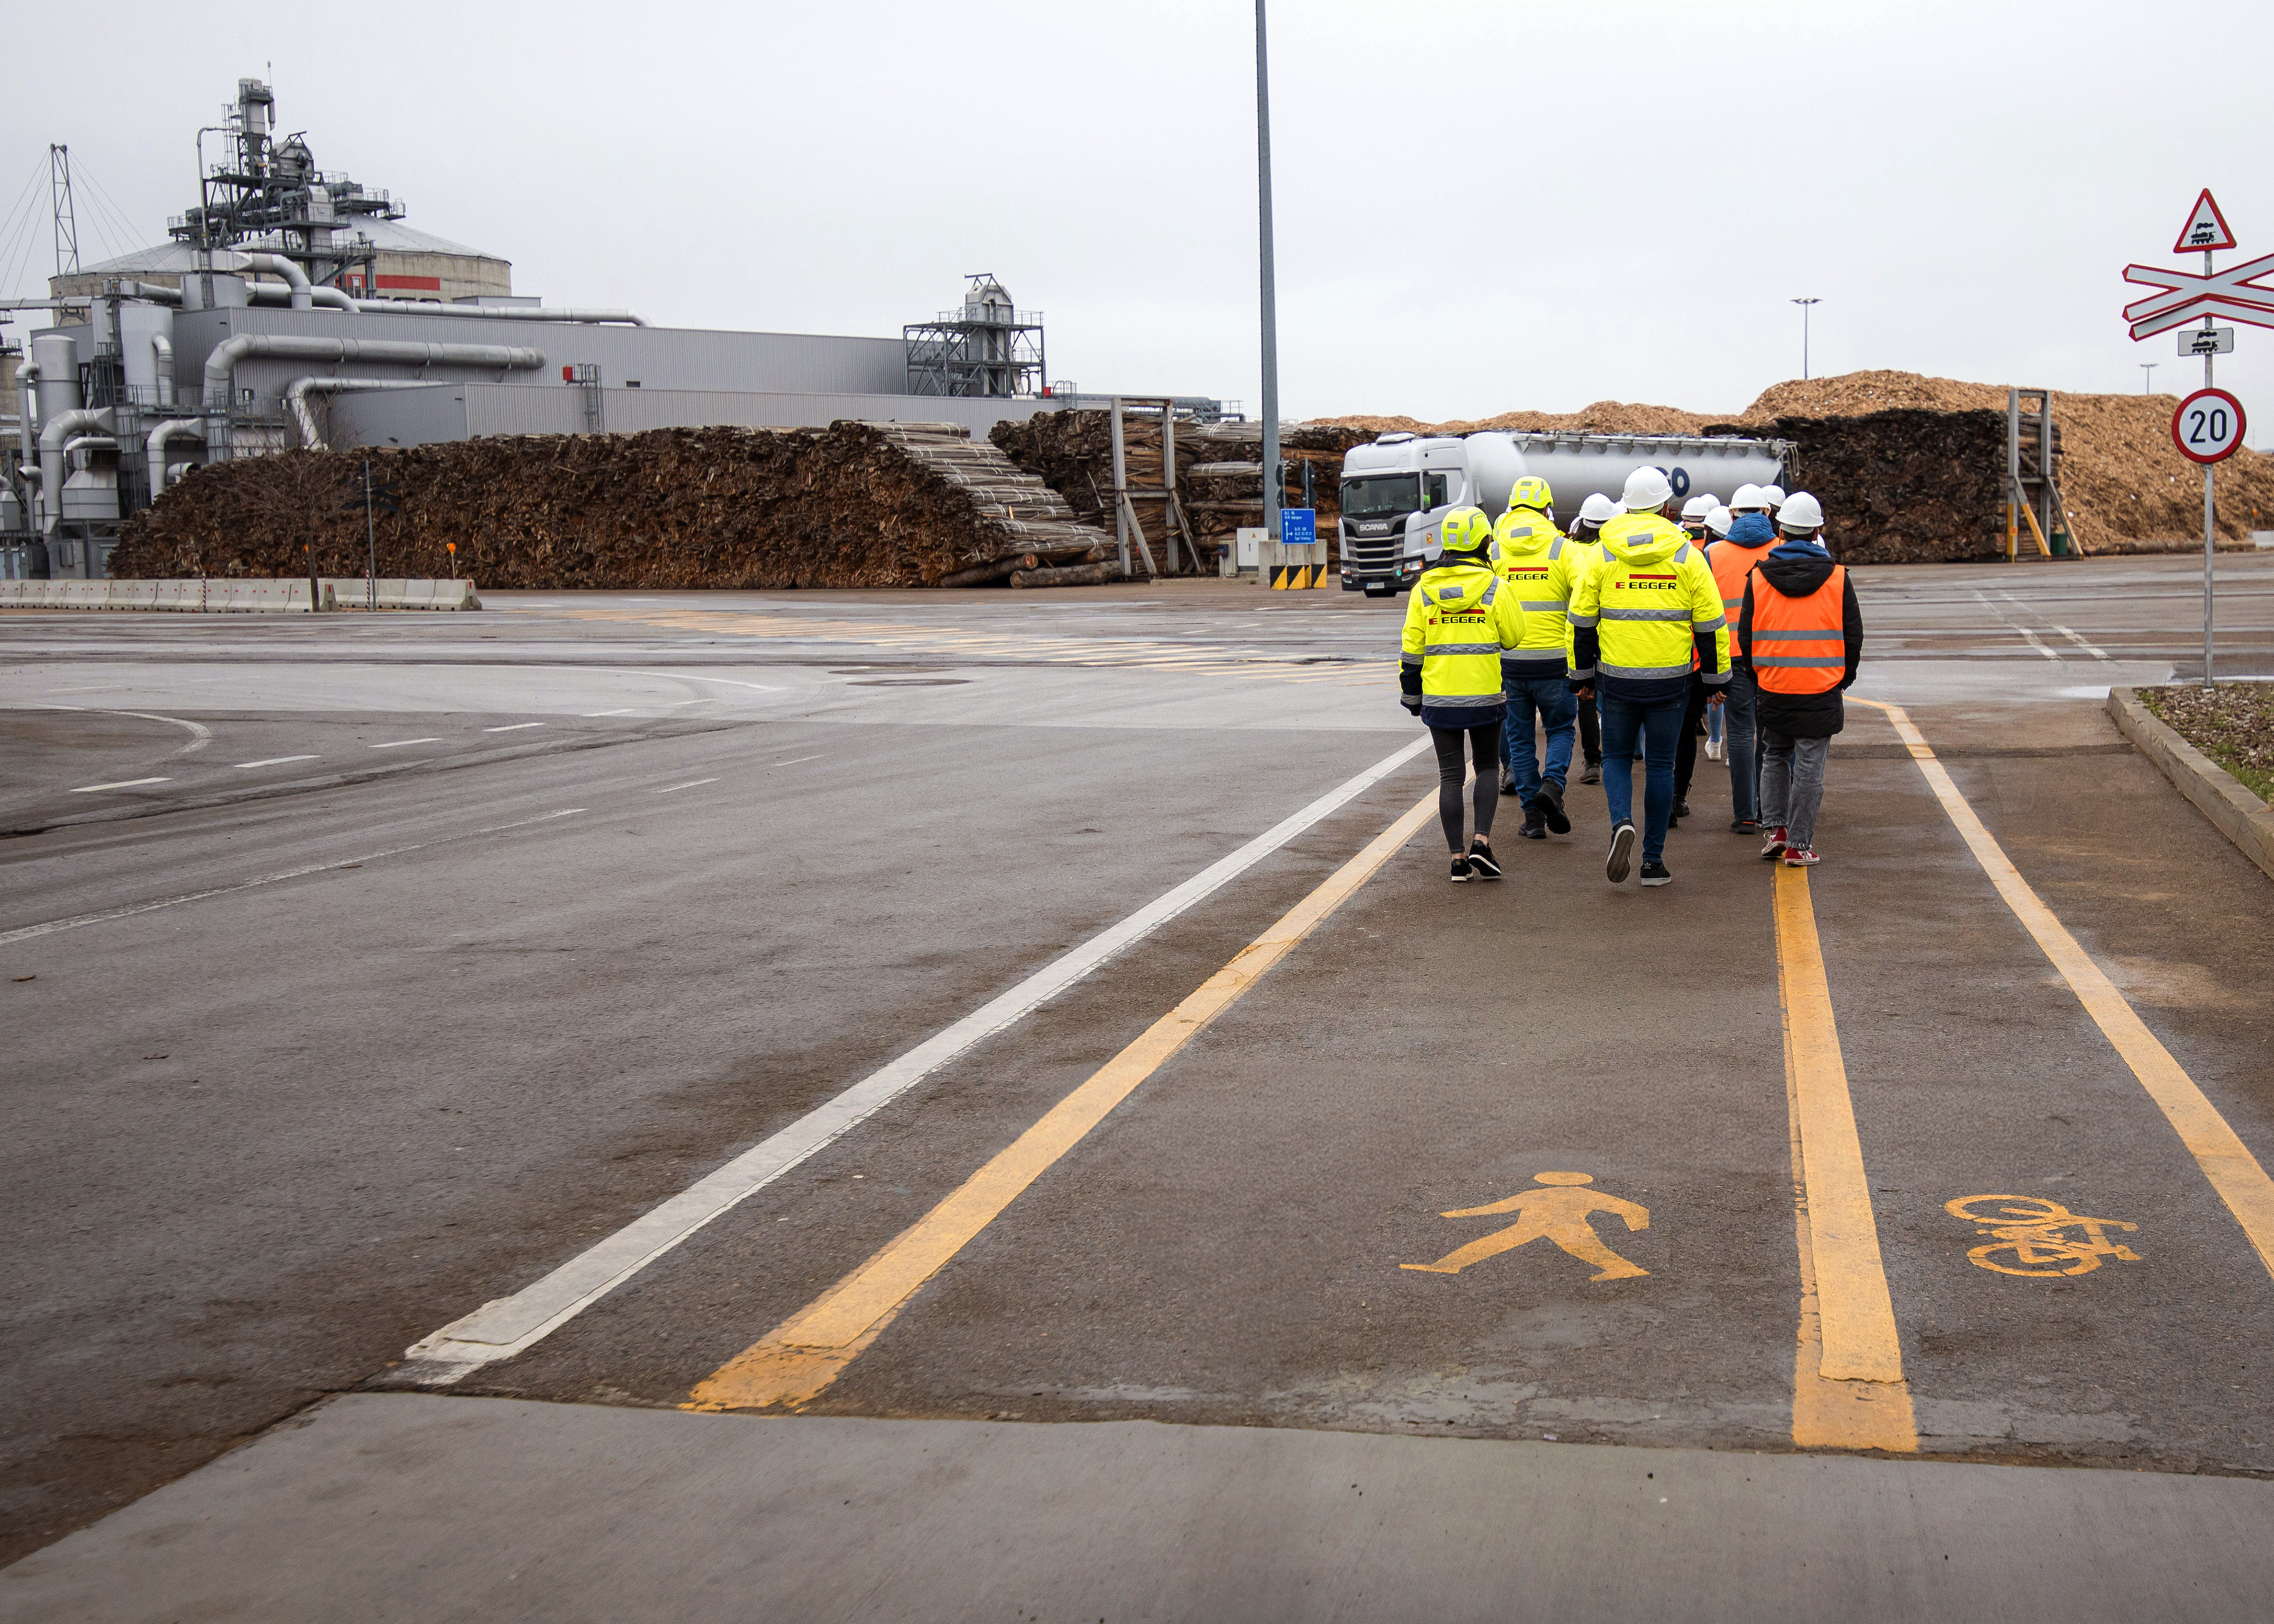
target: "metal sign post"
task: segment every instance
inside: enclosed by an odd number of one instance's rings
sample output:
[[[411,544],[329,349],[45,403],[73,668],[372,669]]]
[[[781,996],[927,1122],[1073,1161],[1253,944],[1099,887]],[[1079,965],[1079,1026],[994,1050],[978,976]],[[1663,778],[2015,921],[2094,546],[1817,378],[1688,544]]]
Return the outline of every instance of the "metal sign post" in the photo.
[[[2183,402],[2173,420],[2172,437],[2180,452],[2203,466],[2204,564],[2203,685],[2212,685],[2216,529],[2213,466],[2240,446],[2243,429],[2241,407],[2232,396],[2214,388],[2214,357],[2233,350],[2233,330],[2214,325],[2218,317],[2260,327],[2274,327],[2274,289],[2263,284],[2274,272],[2274,256],[2265,256],[2216,273],[2213,252],[2238,245],[2209,189],[2202,191],[2172,252],[2203,253],[2202,275],[2138,265],[2125,267],[2126,281],[2165,290],[2127,304],[2124,312],[2134,341],[2200,321],[2200,329],[2182,335],[2180,353],[2203,357],[2203,388]]]

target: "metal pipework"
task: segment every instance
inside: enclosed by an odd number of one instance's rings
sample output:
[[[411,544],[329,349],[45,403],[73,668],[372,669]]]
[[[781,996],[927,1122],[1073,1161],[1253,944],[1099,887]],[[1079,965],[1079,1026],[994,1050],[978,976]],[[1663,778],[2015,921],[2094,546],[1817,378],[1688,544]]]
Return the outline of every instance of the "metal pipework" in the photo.
[[[157,404],[162,408],[170,408],[174,403],[174,357],[169,337],[162,332],[151,335],[151,344],[154,355]]]
[[[307,397],[312,393],[335,393],[350,390],[379,390],[435,387],[433,380],[307,376],[294,380],[286,390],[285,398],[299,432],[303,448],[317,450],[328,449],[325,438],[317,424]]]
[[[165,447],[169,441],[177,439],[194,439],[203,442],[206,428],[202,419],[169,419],[157,424],[149,433],[146,444],[153,503],[165,489],[168,470],[164,459]]]
[[[312,285],[305,272],[297,262],[286,257],[265,252],[243,252],[238,256],[245,261],[247,268],[270,271],[282,277],[290,289],[290,301],[291,308],[305,309],[312,307]]]
[[[248,290],[255,304],[288,303],[294,308],[319,307],[335,309],[352,313],[358,310],[357,302],[341,289],[326,287],[312,287],[304,290],[272,282],[248,282]]]
[[[26,360],[19,364],[15,371],[19,410],[19,469],[27,473],[35,473],[34,436],[36,432],[37,405],[35,389],[40,370],[36,362]]]
[[[446,366],[506,370],[531,370],[546,365],[545,353],[536,348],[240,334],[225,340],[209,353],[204,369],[202,403],[207,410],[226,410],[230,404],[234,368],[241,359],[261,357],[331,362],[365,361],[418,366]]]
[[[83,449],[117,449],[117,444],[116,438],[107,434],[76,435],[64,443],[63,450],[66,462],[74,454]]]
[[[644,318],[629,311],[573,307],[480,306],[419,300],[365,299],[353,301],[357,311],[376,313],[433,315],[484,320],[569,322],[593,324],[609,323],[646,327]]]
[[[184,302],[183,291],[177,287],[171,288],[128,279],[120,281],[117,285],[119,297],[179,307]]]
[[[40,451],[41,531],[52,535],[61,523],[62,493],[66,477],[64,466],[66,445],[81,431],[102,431],[105,426],[102,412],[84,409],[76,409],[56,413],[41,425],[39,442]]]

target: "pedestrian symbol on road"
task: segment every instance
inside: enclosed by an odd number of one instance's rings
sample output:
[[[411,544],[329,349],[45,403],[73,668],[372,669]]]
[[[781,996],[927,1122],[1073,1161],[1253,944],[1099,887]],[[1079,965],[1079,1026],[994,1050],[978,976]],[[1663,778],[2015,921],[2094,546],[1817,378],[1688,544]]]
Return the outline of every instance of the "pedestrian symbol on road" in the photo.
[[[2105,1257],[2136,1262],[2142,1259],[2127,1246],[2109,1239],[2106,1230],[2136,1231],[2137,1224],[2078,1214],[2045,1198],[1987,1194],[1952,1199],[1945,1207],[1954,1216],[1979,1226],[1977,1233],[1994,1237],[1992,1242],[1972,1248],[1968,1256],[1976,1266],[1993,1272],[2030,1277],[2074,1276],[2097,1270]]]
[[[1455,1274],[1469,1266],[1540,1238],[1547,1238],[1570,1256],[1597,1267],[1592,1282],[1644,1277],[1649,1273],[1607,1247],[1593,1230],[1590,1214],[1606,1211],[1622,1218],[1630,1232],[1648,1228],[1650,1214],[1645,1207],[1591,1189],[1592,1174],[1550,1170],[1535,1175],[1535,1182],[1548,1188],[1533,1189],[1488,1205],[1442,1213],[1442,1217],[1457,1218],[1517,1213],[1517,1223],[1465,1244],[1433,1264],[1401,1264],[1401,1269]]]

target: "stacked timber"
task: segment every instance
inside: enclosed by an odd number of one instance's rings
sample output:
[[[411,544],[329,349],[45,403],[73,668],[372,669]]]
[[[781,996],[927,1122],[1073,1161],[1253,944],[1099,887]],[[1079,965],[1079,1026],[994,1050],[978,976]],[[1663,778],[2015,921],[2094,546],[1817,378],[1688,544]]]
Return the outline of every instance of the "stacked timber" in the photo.
[[[125,526],[110,566],[115,575],[157,578],[363,575],[373,550],[380,576],[470,576],[490,589],[929,586],[1103,560],[1111,545],[1046,485],[958,425],[847,422],[825,429],[673,428],[626,435],[515,436],[369,451],[295,452],[219,462],[192,472]],[[365,460],[383,496],[367,533],[364,494]]]
[[[1217,557],[1239,528],[1262,523],[1261,425],[1254,423],[1179,424],[1174,431],[1179,506],[1191,528],[1191,545],[1178,547],[1177,572],[1216,573]],[[1111,413],[1100,410],[1040,414],[1023,422],[998,424],[990,436],[1019,466],[1038,475],[1058,491],[1079,519],[1109,533],[1115,526]],[[1343,453],[1374,438],[1369,432],[1343,426],[1293,424],[1282,425],[1282,455],[1291,467],[1290,492],[1300,491],[1302,464],[1311,465],[1319,535],[1330,542],[1338,528],[1337,490]],[[1158,418],[1124,414],[1124,459],[1127,485],[1157,492],[1163,485],[1163,436]],[[1160,570],[1168,574],[1170,561],[1165,544],[1171,530],[1163,496],[1133,496],[1135,516]]]

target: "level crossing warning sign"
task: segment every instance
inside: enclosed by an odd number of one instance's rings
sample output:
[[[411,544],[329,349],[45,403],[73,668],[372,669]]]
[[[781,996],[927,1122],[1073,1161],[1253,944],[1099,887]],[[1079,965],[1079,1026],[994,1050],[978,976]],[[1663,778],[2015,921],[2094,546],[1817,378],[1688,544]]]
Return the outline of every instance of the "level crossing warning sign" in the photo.
[[[2212,195],[2205,188],[2202,192],[2172,251],[2178,252],[2233,250],[2236,243]]]

